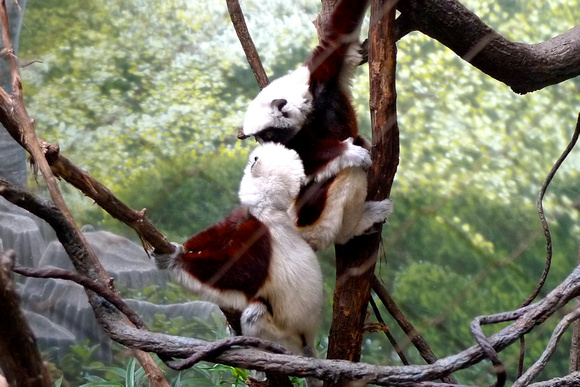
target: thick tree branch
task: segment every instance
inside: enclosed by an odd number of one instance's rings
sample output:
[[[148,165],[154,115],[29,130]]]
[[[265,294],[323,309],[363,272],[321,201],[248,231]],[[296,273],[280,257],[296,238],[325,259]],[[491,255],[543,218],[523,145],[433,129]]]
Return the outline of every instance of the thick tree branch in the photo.
[[[34,335],[20,309],[18,296],[11,281],[10,270],[14,263],[14,251],[0,252],[0,309],[2,313],[0,320],[0,366],[10,386],[27,386],[50,387],[54,385],[49,373],[44,365],[43,360],[37,347]]]
[[[233,336],[208,344],[206,348],[197,352],[185,359],[178,361],[172,361],[166,362],[167,365],[176,370],[181,370],[189,368],[199,362],[209,357],[214,357],[234,347],[252,347],[278,354],[292,354],[292,353],[279,345],[274,343],[268,343],[256,337],[240,336]]]
[[[547,381],[530,384],[529,383],[528,387],[574,387],[580,385],[580,372],[575,372],[561,378],[555,378]]]
[[[569,373],[571,373],[579,371],[580,361],[580,321],[576,320],[573,324],[573,329],[570,350]],[[580,310],[580,300],[577,299],[575,302],[575,308]],[[579,245],[578,253],[578,257],[577,261],[580,266],[580,247]],[[576,207],[577,210],[580,210],[580,208]]]
[[[479,346],[474,346],[458,354],[441,359],[430,365],[388,367],[338,360],[324,360],[259,352],[254,350],[229,350],[209,360],[233,366],[264,371],[272,370],[303,377],[312,376],[329,381],[363,380],[367,383],[398,386],[438,379],[457,370],[469,367],[486,357]],[[572,274],[543,300],[526,308],[516,321],[489,338],[489,342],[497,352],[502,350],[543,322],[571,299],[580,294],[580,268],[576,268]],[[185,357],[197,349],[205,347],[206,343],[198,340],[140,331],[132,327],[103,319],[104,327],[113,339],[125,345],[138,347],[145,350],[177,357]],[[512,313],[521,313],[520,309]]]
[[[570,325],[580,317],[580,309],[576,309],[567,315],[559,322],[552,335],[546,348],[541,356],[532,367],[531,367],[514,383],[513,387],[522,387],[526,386],[544,369],[555,350],[560,339]]]
[[[511,87],[514,92],[522,94],[535,91],[580,75],[580,26],[575,27],[562,34],[542,43],[530,44],[511,42],[485,24],[477,16],[456,0],[406,0],[398,2],[398,9],[401,13],[400,31],[417,30],[435,39],[449,48],[462,58],[483,72]]]
[[[73,164],[70,160],[60,153],[58,145],[50,144],[41,140],[39,141],[44,151],[47,160],[54,174],[63,179],[92,199],[102,208],[112,216],[135,230],[138,235],[145,246],[151,246],[155,249],[156,253],[163,254],[172,254],[174,251],[174,247],[153,224],[149,221],[145,215],[145,209],[138,211],[128,206],[120,200],[106,187],[87,172]]]

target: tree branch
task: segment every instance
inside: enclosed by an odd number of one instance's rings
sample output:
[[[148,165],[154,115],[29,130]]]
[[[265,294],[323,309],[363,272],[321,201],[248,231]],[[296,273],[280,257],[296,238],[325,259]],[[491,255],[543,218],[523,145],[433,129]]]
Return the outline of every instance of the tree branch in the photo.
[[[270,343],[255,337],[241,336],[233,336],[208,344],[203,350],[199,350],[187,358],[180,361],[169,361],[165,363],[173,369],[178,370],[186,369],[207,358],[216,356],[234,347],[252,347],[278,354],[293,354],[281,346],[274,343]]]
[[[395,74],[396,70],[396,46],[394,38],[395,0],[372,0],[371,5],[371,18],[369,36],[369,44],[370,108],[373,139],[372,157],[373,163],[368,173],[369,182],[367,200],[384,200],[389,196],[399,160],[399,134],[397,122]],[[382,227],[378,227],[377,232],[354,238],[346,244],[336,246],[336,284],[333,301],[333,317],[329,335],[328,358],[359,361],[363,338],[363,325],[370,296],[370,283],[374,272],[380,240],[380,234]],[[341,386],[344,382],[336,382],[330,386]]]
[[[228,11],[233,25],[249,64],[254,74],[260,89],[262,89],[268,85],[269,81],[264,69],[258,53],[252,40],[246,25],[245,19],[238,0],[226,0]]]
[[[535,364],[531,367],[514,383],[513,387],[522,387],[526,386],[544,369],[555,350],[560,339],[570,325],[580,317],[580,309],[576,309],[567,315],[558,323],[546,348],[541,356]]]
[[[580,75],[580,26],[576,26],[564,33],[542,43],[530,44],[511,42],[488,26],[473,13],[456,0],[407,0],[398,2],[398,9],[401,13],[401,24],[400,31],[408,32],[412,29],[417,30],[435,39],[452,50],[463,59],[491,77],[508,85],[515,92],[521,94],[535,91]]]
[[[15,254],[14,251],[0,252],[0,306],[3,316],[0,320],[0,366],[10,386],[27,386],[50,387],[54,385],[51,377],[43,362],[41,355],[36,345],[35,337],[19,307],[19,297],[14,288],[10,275],[10,270],[14,263]]]
[[[374,300],[373,297],[370,297],[369,301],[378,322],[384,327],[384,331],[387,338],[393,347],[401,361],[405,366],[410,364],[399,345],[394,337],[391,333],[387,325],[386,325]]]
[[[541,290],[547,278],[551,264],[552,258],[552,246],[551,235],[546,218],[544,214],[543,203],[543,199],[548,187],[556,173],[562,164],[575,146],[580,134],[580,115],[579,113],[573,135],[568,145],[551,169],[541,187],[537,200],[537,209],[540,219],[546,240],[546,262],[538,283],[530,296],[522,305],[523,306],[529,305],[537,296]]]
[[[174,253],[174,247],[153,224],[149,221],[145,215],[146,210],[137,211],[128,206],[119,199],[106,187],[87,172],[73,164],[68,158],[61,154],[58,145],[52,144],[39,140],[47,160],[54,174],[63,179],[92,199],[102,208],[116,219],[124,223],[135,230],[135,231],[145,246],[151,246],[155,249],[156,253],[163,254],[170,254]]]
[[[477,345],[458,354],[441,359],[429,365],[388,367],[357,363],[341,360],[324,360],[285,355],[265,353],[254,350],[229,350],[209,360],[233,366],[264,371],[271,370],[302,377],[312,376],[329,381],[363,380],[367,383],[398,386],[438,379],[460,369],[466,368],[484,359],[485,355],[481,348]],[[571,299],[580,294],[580,266],[569,277],[543,300],[524,309],[513,312],[519,314],[519,318],[514,322],[489,338],[489,342],[496,351],[501,351],[538,325],[542,323]],[[145,350],[178,357],[185,357],[197,349],[207,344],[199,340],[182,338],[161,334],[139,331],[131,327],[114,323],[110,324],[105,323],[104,327],[114,340],[128,346],[134,346]]]
[[[376,275],[372,279],[371,285],[373,290],[377,295],[387,310],[395,320],[423,358],[427,363],[431,364],[437,361],[437,358],[434,354],[429,346],[421,335],[401,311],[394,300],[386,289]],[[442,379],[443,382],[452,384],[456,383],[453,377],[445,375]]]
[[[138,329],[148,329],[144,322],[140,318],[123,300],[118,293],[114,292],[108,287],[76,272],[55,268],[37,269],[25,267],[16,264],[11,271],[27,277],[40,278],[47,278],[60,279],[72,281],[96,293],[112,304],[132,322]]]

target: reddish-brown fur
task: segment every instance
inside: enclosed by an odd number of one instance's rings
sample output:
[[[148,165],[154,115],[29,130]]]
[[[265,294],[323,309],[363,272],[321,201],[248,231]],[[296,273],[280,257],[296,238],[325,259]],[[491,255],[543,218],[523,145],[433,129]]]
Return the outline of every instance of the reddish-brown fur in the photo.
[[[188,239],[184,245],[187,252],[177,259],[176,264],[192,276],[212,287],[222,290],[228,289],[242,291],[250,300],[267,280],[271,254],[271,236],[265,225],[248,212],[246,208],[240,207],[228,215],[225,219]]]
[[[357,1],[342,0],[336,6],[323,29],[323,34],[318,45],[305,63],[311,73],[309,89],[313,97],[313,113],[302,129],[285,145],[289,148],[296,150],[303,161],[306,175],[309,176],[323,169],[333,159],[341,154],[346,146],[341,142],[348,138],[359,139],[356,115],[350,97],[342,91],[340,76],[350,44],[358,40],[358,36],[354,37],[348,36],[357,30],[369,2],[363,0]],[[297,200],[302,203],[300,207],[297,226],[301,227],[312,224],[319,218],[325,205],[326,197],[330,183],[316,189],[313,195],[313,188],[301,191]]]
[[[305,227],[314,224],[320,217],[325,206],[329,188],[334,180],[334,176],[322,182],[317,183],[313,182],[301,188],[301,190],[296,203],[297,211],[297,216],[296,225],[299,227]]]
[[[348,48],[348,43],[352,43],[358,36],[353,39],[350,35],[355,32],[358,28],[368,5],[368,1],[362,0],[342,0],[337,3],[332,13],[323,26],[319,44],[305,63],[311,73],[311,88],[315,87],[319,84],[328,83],[333,79],[337,79],[340,74],[344,62],[344,58]]]

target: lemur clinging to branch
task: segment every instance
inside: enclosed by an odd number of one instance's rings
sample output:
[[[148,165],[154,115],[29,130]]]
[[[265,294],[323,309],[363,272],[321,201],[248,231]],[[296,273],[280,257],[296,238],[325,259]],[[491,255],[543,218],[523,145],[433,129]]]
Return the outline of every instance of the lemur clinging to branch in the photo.
[[[292,216],[302,235],[316,251],[334,243],[345,243],[354,236],[362,233],[375,223],[384,222],[391,210],[391,201],[365,201],[367,193],[366,170],[371,164],[368,141],[358,134],[358,126],[350,89],[351,79],[361,60],[359,39],[361,23],[368,5],[368,0],[340,0],[323,26],[320,42],[308,59],[295,71],[274,81],[262,90],[249,105],[238,137],[242,139],[254,136],[259,143],[276,142],[295,150],[303,161],[307,180],[290,211]]]
[[[321,272],[315,253],[299,234],[287,211],[296,196],[305,177],[302,163],[296,152],[278,144],[266,144],[252,151],[241,182],[239,193],[241,205],[223,220],[188,239],[183,246],[176,244],[177,252],[172,255],[155,255],[157,267],[170,269],[182,284],[198,295],[223,307],[242,311],[241,322],[242,334],[276,342],[301,355],[315,356],[315,340],[321,318],[323,303],[323,288]]]

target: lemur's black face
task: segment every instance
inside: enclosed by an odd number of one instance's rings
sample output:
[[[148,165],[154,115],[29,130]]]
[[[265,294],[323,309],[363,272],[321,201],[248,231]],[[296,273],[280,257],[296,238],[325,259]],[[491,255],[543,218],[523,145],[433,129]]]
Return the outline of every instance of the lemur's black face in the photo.
[[[284,128],[268,127],[255,135],[256,140],[261,144],[269,142],[279,143],[285,145],[294,137],[295,133],[293,129],[288,128]]]

